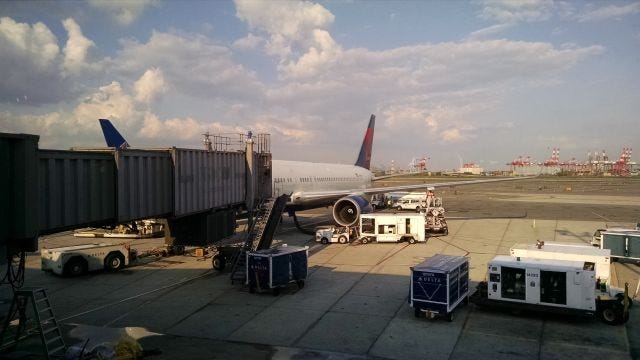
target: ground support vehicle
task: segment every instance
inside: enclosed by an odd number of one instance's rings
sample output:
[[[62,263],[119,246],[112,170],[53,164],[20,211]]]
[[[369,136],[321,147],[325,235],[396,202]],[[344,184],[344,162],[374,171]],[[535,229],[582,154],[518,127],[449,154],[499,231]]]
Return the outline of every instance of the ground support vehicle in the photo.
[[[612,252],[608,249],[600,249],[587,245],[566,243],[548,242],[538,240],[535,244],[516,244],[510,248],[510,255],[513,257],[532,258],[558,260],[568,260],[589,262],[595,264],[595,270],[596,282],[599,278],[601,282],[608,283],[611,271],[610,256]]]
[[[505,256],[497,256],[488,263],[488,280],[480,283],[470,300],[477,305],[512,309],[576,315],[599,316],[605,323],[614,325],[625,323],[628,319],[630,302],[627,285],[624,291],[601,284],[597,285],[593,263],[579,261],[540,259]]]
[[[407,241],[412,244],[418,242],[426,242],[425,229],[425,216],[422,214],[402,214],[380,213],[373,213],[371,214],[361,214],[359,221],[359,241],[364,244],[375,241],[378,242],[392,242]]]
[[[126,243],[113,244],[105,243],[87,244],[48,249],[44,247],[41,251],[41,269],[44,271],[50,271],[58,275],[75,276],[83,274],[89,271],[101,270],[114,271],[120,270],[136,258],[136,251],[130,248],[130,244]]]
[[[422,209],[426,208],[426,202],[422,200],[414,199],[402,199],[397,201],[391,206],[394,208],[399,211],[406,210],[412,210],[418,212]]]
[[[278,247],[250,252],[247,253],[246,270],[246,282],[249,286],[249,290],[252,294],[257,291],[271,290],[275,296],[279,295],[281,289],[286,287],[291,283],[295,283],[299,289],[303,288],[308,271],[308,246],[302,247],[282,245]]]
[[[344,244],[349,242],[357,238],[357,227],[344,227],[336,226],[330,225],[332,226],[317,227],[316,232],[315,241],[323,244],[334,243],[339,243]]]
[[[425,229],[427,233],[441,233],[444,235],[448,235],[448,226],[446,220],[444,216],[444,210],[441,206],[436,208],[427,208],[425,212]]]
[[[437,254],[427,260],[410,268],[411,272],[411,281],[409,303],[414,309],[415,316],[419,317],[425,314],[428,319],[438,315],[443,316],[449,321],[453,321],[455,308],[461,304],[468,304],[469,290],[469,265],[468,258],[461,256],[453,256]]]
[[[625,259],[640,262],[640,230],[630,229],[617,229],[613,230],[607,230],[601,233],[600,249],[610,249],[612,262],[621,259]]]

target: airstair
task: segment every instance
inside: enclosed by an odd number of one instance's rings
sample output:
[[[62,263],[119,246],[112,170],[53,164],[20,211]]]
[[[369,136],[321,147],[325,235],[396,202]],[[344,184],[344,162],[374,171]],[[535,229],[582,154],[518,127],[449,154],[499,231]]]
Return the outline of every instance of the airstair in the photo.
[[[40,335],[42,346],[42,353],[46,359],[60,358],[64,358],[66,347],[57,321],[54,315],[52,307],[44,288],[25,288],[15,291],[12,303],[8,314],[5,320],[0,339],[0,353],[16,347],[20,341],[25,339],[36,333]],[[28,313],[30,316],[32,312],[32,318],[29,318]],[[28,306],[31,305],[31,312]]]
[[[246,252],[271,248],[274,234],[280,221],[280,218],[289,199],[289,195],[281,195],[280,197],[267,199],[259,204],[256,209],[254,219],[247,233],[247,237],[244,244],[233,260],[233,265],[230,277],[233,284],[238,282],[243,283],[246,281]]]

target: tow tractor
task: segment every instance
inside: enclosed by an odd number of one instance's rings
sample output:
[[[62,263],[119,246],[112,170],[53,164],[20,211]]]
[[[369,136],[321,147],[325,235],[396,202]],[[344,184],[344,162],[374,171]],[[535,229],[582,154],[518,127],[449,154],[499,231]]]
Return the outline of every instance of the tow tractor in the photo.
[[[44,271],[50,271],[58,275],[73,276],[81,275],[89,271],[101,270],[102,269],[109,271],[117,271],[128,265],[130,261],[137,259],[137,251],[130,248],[130,243],[109,244],[111,243],[94,243],[49,249],[45,248],[41,249],[41,269]]]
[[[595,277],[595,266],[594,262],[528,258],[504,256],[497,256],[488,264],[487,281],[480,282],[475,293],[470,297],[470,301],[480,306],[508,308],[514,309],[577,315],[598,316],[607,324],[615,325],[626,323],[629,318],[629,308],[632,302],[628,295],[628,283],[624,290],[608,286],[603,282],[597,281]]]
[[[357,227],[342,227],[331,225],[325,226],[316,228],[316,232],[315,241],[323,244],[334,243],[338,243],[345,244],[358,237],[357,231]]]

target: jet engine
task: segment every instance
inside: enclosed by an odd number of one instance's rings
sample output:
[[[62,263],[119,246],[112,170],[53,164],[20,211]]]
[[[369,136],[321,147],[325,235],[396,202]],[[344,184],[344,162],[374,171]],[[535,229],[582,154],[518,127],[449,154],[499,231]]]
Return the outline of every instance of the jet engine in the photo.
[[[368,200],[362,196],[354,195],[349,195],[336,201],[333,207],[333,216],[335,221],[342,226],[351,226],[356,224],[360,215],[372,212],[373,209]]]

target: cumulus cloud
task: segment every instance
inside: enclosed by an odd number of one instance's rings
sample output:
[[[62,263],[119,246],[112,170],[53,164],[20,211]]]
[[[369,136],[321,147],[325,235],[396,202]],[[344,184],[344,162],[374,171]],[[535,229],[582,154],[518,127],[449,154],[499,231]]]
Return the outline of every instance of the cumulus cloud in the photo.
[[[263,91],[263,85],[256,79],[255,74],[233,60],[231,50],[227,47],[219,45],[207,37],[200,35],[182,35],[158,32],[154,32],[146,43],[130,40],[122,40],[122,49],[113,63],[113,68],[123,74],[135,75],[150,68],[161,68],[164,80],[181,93],[194,97],[211,99],[215,98],[236,99],[242,99],[259,96]]]
[[[626,5],[609,5],[596,8],[591,8],[581,14],[577,15],[578,22],[592,22],[603,21],[611,19],[619,20],[624,17],[630,15],[640,13],[640,2],[634,2]]]
[[[441,139],[445,142],[454,142],[459,141],[462,137],[461,132],[460,134],[460,129],[456,128],[451,128],[446,130],[445,130],[439,135],[441,135]]]
[[[0,22],[0,70],[2,74],[2,81],[0,81],[0,102],[14,102],[16,98],[22,99],[27,98],[34,104],[45,102],[59,101],[69,90],[63,83],[59,73],[60,49],[55,36],[44,23],[38,22],[32,25],[25,23],[19,23],[8,17],[1,17]]]
[[[95,46],[94,42],[84,37],[79,25],[71,17],[63,21],[63,25],[68,33],[68,39],[64,51],[65,58],[64,61],[64,66],[66,70],[73,73],[81,70],[87,66],[85,61],[89,48]]]
[[[129,25],[135,21],[143,12],[148,6],[153,6],[156,2],[152,0],[120,0],[116,1],[96,0],[90,0],[89,4],[108,13],[119,24],[124,26]]]
[[[266,44],[267,53],[279,58],[281,63],[280,69],[285,77],[311,76],[320,71],[322,66],[337,61],[341,52],[341,48],[332,38],[327,29],[334,20],[334,15],[323,6],[305,1],[293,2],[265,1],[236,0],[236,15],[248,24],[250,28],[256,31],[266,33],[269,38]]]
[[[152,101],[160,95],[166,92],[168,88],[161,70],[158,68],[151,68],[144,73],[141,78],[134,83],[135,97],[138,101],[147,103]]]

